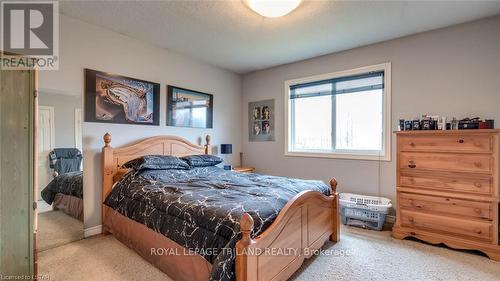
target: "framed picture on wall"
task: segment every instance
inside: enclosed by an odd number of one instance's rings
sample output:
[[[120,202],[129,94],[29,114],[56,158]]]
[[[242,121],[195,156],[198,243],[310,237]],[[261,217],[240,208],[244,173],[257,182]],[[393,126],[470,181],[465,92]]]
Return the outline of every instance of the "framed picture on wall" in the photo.
[[[84,118],[86,122],[118,123],[125,124],[154,125],[159,125],[160,111],[160,84],[113,74],[97,71],[89,69],[85,69],[85,99]]]
[[[274,119],[274,99],[266,100],[254,102],[250,102],[248,108],[249,112],[248,116],[249,124],[249,141],[274,141],[275,128]]]
[[[196,91],[173,86],[167,85],[167,126],[202,128],[213,128],[213,95]]]

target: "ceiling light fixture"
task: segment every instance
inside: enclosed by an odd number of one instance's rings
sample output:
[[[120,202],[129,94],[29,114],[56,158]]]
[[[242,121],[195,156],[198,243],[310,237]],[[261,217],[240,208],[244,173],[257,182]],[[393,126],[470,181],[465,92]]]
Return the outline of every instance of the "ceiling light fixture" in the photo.
[[[242,0],[250,9],[259,14],[265,17],[271,18],[275,18],[284,16],[296,9],[300,4],[303,0]]]

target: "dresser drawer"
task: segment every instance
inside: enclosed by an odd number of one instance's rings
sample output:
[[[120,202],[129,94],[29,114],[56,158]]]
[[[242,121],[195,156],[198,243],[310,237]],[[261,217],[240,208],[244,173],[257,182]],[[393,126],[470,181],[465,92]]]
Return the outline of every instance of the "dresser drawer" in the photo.
[[[493,162],[494,158],[490,155],[476,154],[466,154],[444,153],[430,153],[408,152],[400,152],[399,159],[399,169],[424,170],[449,171],[481,173],[491,173],[493,170]]]
[[[423,173],[401,172],[399,178],[398,186],[407,187],[411,187],[419,189],[432,189],[442,191],[451,191],[472,193],[484,195],[491,195],[493,188],[493,181],[491,176],[472,175],[468,176],[452,175],[446,175],[435,173]]]
[[[445,197],[431,196],[407,193],[399,193],[398,201],[401,208],[417,211],[423,211],[435,214],[440,213],[444,215],[452,215],[462,217],[468,217],[478,219],[491,220],[493,217],[493,207],[491,203],[457,199]]]
[[[399,139],[399,147],[401,151],[420,151],[433,152],[437,151],[458,152],[490,153],[493,149],[493,137],[486,135],[460,135],[432,135],[410,136],[401,136]]]
[[[405,210],[401,210],[400,221],[402,226],[421,229],[455,236],[487,241],[492,241],[492,232],[493,226],[491,222],[484,222],[450,217]]]

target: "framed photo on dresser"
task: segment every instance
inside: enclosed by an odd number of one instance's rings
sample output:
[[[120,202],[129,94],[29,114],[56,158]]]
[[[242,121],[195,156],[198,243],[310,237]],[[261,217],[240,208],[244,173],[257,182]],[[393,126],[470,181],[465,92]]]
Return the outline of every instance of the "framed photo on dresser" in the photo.
[[[167,88],[167,126],[202,128],[213,128],[213,95],[201,92],[168,85]]]
[[[159,125],[160,111],[160,84],[118,75],[98,71],[89,69],[85,69],[85,103],[84,118],[86,122],[118,123],[125,124],[152,125]]]

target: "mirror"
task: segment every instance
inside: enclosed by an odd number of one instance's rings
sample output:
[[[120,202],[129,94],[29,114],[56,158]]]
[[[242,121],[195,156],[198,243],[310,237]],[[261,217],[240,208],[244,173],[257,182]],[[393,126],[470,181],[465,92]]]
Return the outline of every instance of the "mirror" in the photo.
[[[37,248],[39,252],[66,244],[84,238],[83,223],[83,173],[82,164],[83,160],[82,149],[82,101],[80,96],[68,94],[49,93],[40,90],[38,108],[38,169],[37,214]]]

